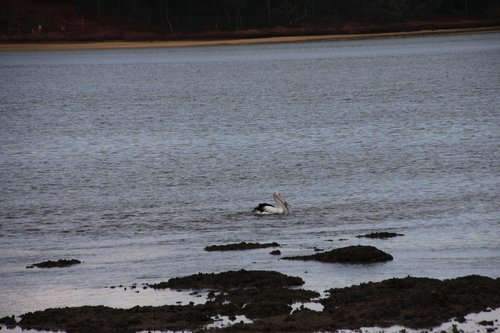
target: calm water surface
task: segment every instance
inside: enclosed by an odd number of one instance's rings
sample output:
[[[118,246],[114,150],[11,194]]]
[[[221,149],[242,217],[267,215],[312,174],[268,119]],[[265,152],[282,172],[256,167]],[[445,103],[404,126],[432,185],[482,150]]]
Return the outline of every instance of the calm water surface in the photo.
[[[196,297],[174,291],[126,290],[109,286],[149,283],[187,274],[242,269],[267,269],[299,276],[306,280],[305,288],[319,290],[408,275],[444,278],[475,274],[500,278],[500,34],[492,34],[269,45],[160,49],[0,53],[0,316],[65,305],[102,304],[118,307],[196,301]],[[230,253],[204,252],[204,246],[244,241],[280,243],[283,255],[310,254],[314,247],[328,249],[357,244],[373,245],[394,255],[393,262],[366,266],[283,261],[269,254],[269,249]],[[294,209],[290,215],[261,217],[249,213],[258,202],[272,201],[271,192],[280,190]],[[83,260],[84,264],[62,269],[25,269],[28,264],[58,258]],[[374,231],[394,231],[406,236],[387,240],[360,239],[354,236]]]

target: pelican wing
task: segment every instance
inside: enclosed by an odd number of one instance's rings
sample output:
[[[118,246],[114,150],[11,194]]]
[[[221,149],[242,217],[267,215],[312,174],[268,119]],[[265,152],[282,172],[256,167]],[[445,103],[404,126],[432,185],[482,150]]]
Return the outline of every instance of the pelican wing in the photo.
[[[267,207],[274,207],[273,205],[266,203],[259,203],[259,205],[253,209],[253,212],[261,212],[265,211]]]

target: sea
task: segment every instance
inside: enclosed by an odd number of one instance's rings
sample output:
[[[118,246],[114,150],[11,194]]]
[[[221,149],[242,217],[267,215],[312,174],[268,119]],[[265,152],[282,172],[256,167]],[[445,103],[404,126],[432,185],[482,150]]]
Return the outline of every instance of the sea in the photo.
[[[0,318],[53,307],[99,305],[126,308],[141,305],[203,303],[203,293],[172,290],[152,290],[146,285],[185,275],[236,270],[271,270],[303,278],[303,288],[320,291],[390,278],[412,276],[444,279],[473,274],[500,278],[500,32],[416,37],[226,46],[63,51],[0,52]],[[367,266],[282,260],[282,256],[310,254],[352,245],[372,245],[394,256],[392,261]],[[205,246],[244,242],[279,242],[281,255],[271,255],[269,249],[207,253]],[[273,203],[272,192],[279,191],[291,206],[289,214],[258,216],[251,211],[259,202]],[[35,262],[77,258],[82,264],[64,268],[26,268]],[[384,240],[355,237],[382,230],[404,235]]]

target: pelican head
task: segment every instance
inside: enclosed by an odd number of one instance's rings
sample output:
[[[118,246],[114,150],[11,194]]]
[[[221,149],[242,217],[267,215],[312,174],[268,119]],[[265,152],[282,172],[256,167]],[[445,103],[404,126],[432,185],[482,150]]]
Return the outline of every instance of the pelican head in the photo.
[[[277,192],[273,192],[273,197],[276,204],[281,206],[282,207],[287,211],[291,210],[287,202],[281,194],[282,193]]]

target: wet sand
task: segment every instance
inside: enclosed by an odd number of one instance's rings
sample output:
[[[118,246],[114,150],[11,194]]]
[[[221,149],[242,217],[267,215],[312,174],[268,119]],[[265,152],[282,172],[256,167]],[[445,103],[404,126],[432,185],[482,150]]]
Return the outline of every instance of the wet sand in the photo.
[[[116,41],[94,42],[67,42],[13,43],[0,43],[0,51],[35,51],[68,50],[126,49],[133,48],[160,48],[183,47],[208,46],[241,45],[304,42],[353,40],[379,38],[406,37],[445,34],[463,34],[493,32],[500,32],[500,27],[487,27],[485,28],[441,29],[404,32],[373,33],[365,34],[345,34],[323,35],[299,36],[288,36],[257,38],[225,39],[213,40],[187,40],[165,41]]]

